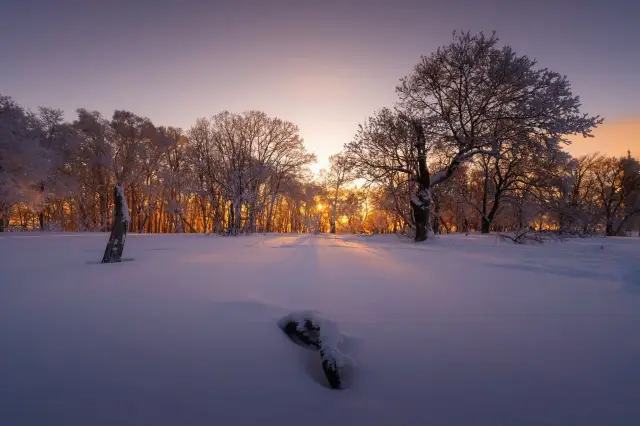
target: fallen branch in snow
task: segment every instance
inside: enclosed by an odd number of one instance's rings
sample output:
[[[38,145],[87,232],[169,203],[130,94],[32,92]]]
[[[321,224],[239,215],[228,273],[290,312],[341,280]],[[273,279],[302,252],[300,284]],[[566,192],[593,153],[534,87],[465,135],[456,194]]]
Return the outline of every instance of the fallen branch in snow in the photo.
[[[281,328],[290,339],[296,343],[309,347],[319,351],[323,370],[331,389],[342,389],[342,381],[339,370],[340,362],[339,353],[337,349],[337,344],[338,338],[335,333],[331,332],[331,326],[324,327],[320,318],[313,318],[309,312],[296,315],[290,315],[282,319],[279,324]]]
[[[541,244],[553,241],[562,241],[563,239],[561,235],[556,232],[550,231],[535,231],[527,228],[517,231],[513,236],[506,234],[499,234],[499,237],[503,240],[509,240],[516,244]]]
[[[594,232],[589,231],[571,230],[557,230],[559,231],[554,231],[561,239],[576,238],[591,238],[595,235]]]

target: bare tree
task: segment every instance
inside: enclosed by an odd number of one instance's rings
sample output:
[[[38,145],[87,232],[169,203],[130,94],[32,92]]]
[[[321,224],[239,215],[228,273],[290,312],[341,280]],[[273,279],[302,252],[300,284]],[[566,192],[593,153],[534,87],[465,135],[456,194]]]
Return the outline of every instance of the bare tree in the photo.
[[[448,163],[432,175],[426,170],[427,178],[417,177],[424,182],[418,190],[418,197],[412,201],[416,208],[426,211],[429,205],[430,188],[448,178],[462,164],[479,154],[497,157],[504,155],[503,146],[508,145],[512,154],[556,148],[560,142],[567,142],[566,135],[578,133],[588,136],[592,128],[602,121],[597,117],[588,117],[580,113],[579,98],[573,95],[567,78],[546,69],[535,69],[536,62],[525,56],[519,56],[508,46],[498,48],[498,37],[464,33],[454,36],[454,41],[419,62],[412,75],[403,79],[398,89],[402,109],[416,120],[416,139],[424,135],[435,142],[436,148],[447,153]]]
[[[581,113],[579,98],[571,93],[567,78],[547,69],[535,69],[536,62],[525,56],[519,56],[508,46],[498,47],[498,37],[463,33],[455,36],[452,43],[421,59],[410,76],[403,79],[397,89],[400,100],[398,107],[400,113],[396,119],[386,119],[388,131],[366,132],[361,130],[347,149],[357,156],[364,168],[371,169],[373,177],[382,170],[388,172],[390,167],[401,173],[407,173],[415,184],[411,200],[416,231],[415,240],[420,241],[427,239],[429,218],[432,201],[432,188],[450,178],[459,167],[478,155],[499,156],[501,144],[508,143],[516,149],[554,149],[562,142],[567,142],[567,135],[579,133],[588,137],[592,128],[602,121],[597,117],[589,117]],[[429,152],[436,150],[447,159],[443,166],[432,172],[429,166]],[[409,167],[398,165],[398,150],[404,158],[412,157],[414,164]],[[386,155],[388,161],[373,160]],[[389,117],[390,113],[382,113],[381,118]]]
[[[338,153],[329,157],[330,168],[324,173],[324,184],[329,197],[330,197],[331,213],[330,233],[336,234],[336,226],[338,207],[338,202],[340,198],[342,189],[356,178],[355,169],[352,163],[348,157],[342,153]]]
[[[605,231],[607,236],[620,235],[624,225],[634,216],[640,214],[640,163],[629,154],[629,157],[613,158],[602,157],[598,158],[594,167],[594,174],[597,185],[598,196],[605,222]]]

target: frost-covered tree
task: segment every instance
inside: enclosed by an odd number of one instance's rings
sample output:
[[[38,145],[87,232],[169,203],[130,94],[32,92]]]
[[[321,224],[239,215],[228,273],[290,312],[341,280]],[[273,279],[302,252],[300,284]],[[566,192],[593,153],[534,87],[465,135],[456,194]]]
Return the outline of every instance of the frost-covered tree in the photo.
[[[11,208],[20,202],[35,209],[39,208],[43,203],[42,186],[50,171],[46,150],[40,143],[40,134],[38,124],[34,116],[26,111],[9,97],[0,95],[0,231],[4,231],[5,227],[9,222]]]
[[[554,215],[560,230],[564,232],[576,232],[589,233],[595,229],[601,217],[600,209],[597,204],[596,180],[594,174],[595,166],[599,159],[597,153],[576,158],[568,156],[558,157],[556,161],[546,161],[542,162],[548,173],[542,185],[538,186],[536,194],[540,194],[540,199],[546,210]]]
[[[75,197],[78,213],[78,230],[96,229],[105,230],[109,219],[110,185],[113,178],[114,147],[112,143],[112,130],[108,121],[103,118],[99,112],[82,109],[77,109],[77,119],[72,123],[78,138],[78,143],[70,164],[78,182],[75,192]]]
[[[283,182],[296,177],[304,167],[315,160],[315,156],[306,152],[299,130],[294,124],[277,118],[270,117],[260,111],[249,111],[242,114],[223,112],[209,119],[200,119],[188,133],[196,174],[203,188],[211,198],[211,202],[224,214],[220,206],[228,204],[227,233],[236,234],[242,230],[255,233],[259,219],[266,230],[271,230],[275,205]]]
[[[39,214],[39,225],[41,230],[45,228],[45,212],[50,213],[46,216],[59,218],[61,214],[56,214],[64,209],[65,201],[77,189],[77,179],[70,165],[71,161],[77,150],[78,139],[75,130],[72,125],[64,121],[64,115],[62,110],[46,107],[39,107],[37,112],[34,116],[41,145],[44,149],[47,172],[40,184],[41,191],[44,202]]]
[[[363,172],[373,177],[390,167],[377,156],[389,156],[393,162],[399,149],[403,157],[413,157],[414,164],[409,167],[397,167],[397,172],[408,174],[413,184],[413,193],[410,202],[413,210],[416,242],[427,239],[432,200],[432,188],[450,178],[458,168],[478,155],[498,156],[504,143],[524,151],[534,149],[554,149],[571,134],[590,135],[591,129],[602,121],[597,117],[590,117],[580,112],[580,99],[573,95],[567,78],[547,69],[536,68],[536,61],[522,55],[517,55],[510,46],[499,46],[496,35],[455,34],[452,43],[421,59],[412,74],[402,79],[397,89],[399,95],[398,118],[390,121],[396,137],[384,137],[385,131],[360,132],[347,148],[359,158]],[[434,170],[430,167],[429,156],[435,149],[446,158],[443,165]],[[394,131],[403,126],[400,139]],[[383,169],[375,166],[384,163]]]

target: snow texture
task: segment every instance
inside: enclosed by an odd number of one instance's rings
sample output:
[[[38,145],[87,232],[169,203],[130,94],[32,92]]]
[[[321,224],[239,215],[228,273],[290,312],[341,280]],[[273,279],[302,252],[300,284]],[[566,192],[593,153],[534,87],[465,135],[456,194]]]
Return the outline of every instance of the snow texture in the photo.
[[[196,235],[129,235],[127,250],[133,261],[107,265],[96,263],[103,250],[104,234],[20,233],[0,236],[0,425],[259,425],[487,425],[628,426],[640,424],[640,270],[640,238],[597,238],[530,246],[498,241],[494,236],[447,236],[418,245],[397,236],[254,235],[231,238]],[[340,393],[318,384],[310,368],[320,368],[317,353],[293,344],[276,325],[282,317],[297,311],[322,312],[322,318],[339,327],[330,338],[341,339],[341,351],[356,360],[352,383]]]

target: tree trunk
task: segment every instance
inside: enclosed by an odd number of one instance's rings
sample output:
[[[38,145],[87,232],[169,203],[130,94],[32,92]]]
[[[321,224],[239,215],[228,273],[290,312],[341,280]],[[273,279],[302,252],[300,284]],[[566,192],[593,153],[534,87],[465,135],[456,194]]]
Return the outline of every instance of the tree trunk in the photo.
[[[622,236],[623,234],[623,227],[628,220],[632,218],[635,214],[640,213],[640,210],[631,213],[625,216],[619,224],[616,229],[614,233],[614,235]]]
[[[273,232],[273,215],[276,199],[276,195],[274,192],[271,197],[271,201],[267,217],[266,232]]]
[[[256,224],[256,205],[255,201],[254,201],[250,203],[249,208],[249,214],[248,223],[245,225],[248,232],[249,233],[255,233],[256,229],[255,222]]]
[[[337,209],[337,195],[336,197],[333,201],[332,212],[331,222],[330,233],[335,235],[336,231]]]
[[[497,204],[494,203],[494,205],[488,215],[483,215],[481,222],[481,233],[486,234],[490,233],[490,229],[497,210]]]
[[[441,209],[439,200],[436,197],[435,202],[435,212],[433,220],[433,230],[435,234],[440,234],[441,232]]]
[[[490,232],[490,228],[491,224],[487,219],[486,217],[483,217],[481,221],[481,233],[483,234],[487,234]]]
[[[483,186],[482,211],[481,224],[481,234],[489,234],[490,230],[491,221],[487,218],[488,199],[489,183],[489,179],[488,170],[485,168],[489,166],[485,166]]]
[[[605,230],[606,234],[606,236],[612,236],[614,235],[613,230],[613,225],[611,222],[607,221]]]
[[[427,226],[429,219],[429,210],[424,208],[424,206],[416,204],[412,200],[411,205],[413,209],[414,219],[416,230],[415,241],[418,242],[424,241],[428,238]]]
[[[611,214],[607,213],[605,217],[606,218],[605,225],[605,232],[606,236],[612,236],[614,235],[613,228],[613,223],[614,219]]]
[[[482,233],[487,235],[490,231],[490,228],[497,213],[500,205],[501,199],[501,191],[496,187],[496,192],[494,196],[493,204],[488,214],[484,214],[482,220]]]
[[[430,178],[427,166],[426,155],[426,141],[422,124],[417,121],[412,122],[416,136],[415,146],[418,156],[418,175],[416,179],[418,186],[417,193],[415,197],[410,200],[416,228],[415,242],[425,241],[428,237],[430,224],[429,218],[430,214],[431,197],[430,186]]]
[[[242,202],[238,201],[234,208],[235,208],[235,220],[234,231],[234,235],[238,235],[241,229],[242,223]]]
[[[101,226],[100,227],[100,231],[102,232],[106,230],[106,224],[108,221],[108,195],[105,187],[101,185],[99,191],[99,202],[100,222]]]
[[[206,233],[208,232],[207,210],[207,202],[205,198],[206,197],[201,197],[201,206],[203,222],[203,232]]]
[[[114,220],[110,237],[101,263],[113,263],[121,261],[129,222],[129,216],[127,211],[127,207],[123,189],[120,185],[116,185],[114,189],[114,195],[115,207]]]

